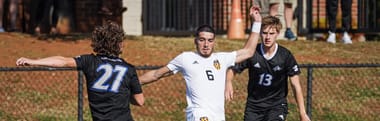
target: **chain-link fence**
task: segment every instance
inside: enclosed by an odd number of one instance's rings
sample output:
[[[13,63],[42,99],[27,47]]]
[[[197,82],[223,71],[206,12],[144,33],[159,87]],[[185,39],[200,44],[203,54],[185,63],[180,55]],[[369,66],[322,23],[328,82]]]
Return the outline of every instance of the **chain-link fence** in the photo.
[[[88,103],[85,83],[79,83],[78,71],[68,68],[64,69],[48,68],[0,68],[0,103],[0,121],[17,120],[82,120],[89,121],[91,118]],[[355,66],[339,65],[332,66],[330,65],[302,65],[301,82],[302,88],[309,114],[311,114],[313,120],[332,121],[375,121],[380,120],[378,114],[380,114],[380,64],[360,65]],[[185,95],[186,86],[180,73],[170,77],[161,79],[160,81],[143,86],[144,94],[146,98],[145,105],[142,107],[131,106],[133,115],[136,121],[180,121],[185,120],[185,110],[186,106]],[[245,106],[247,82],[247,70],[234,78],[234,98],[232,102],[226,102],[226,121],[236,121],[243,120],[243,115]],[[289,114],[287,119],[290,121],[298,120],[298,116],[297,106],[291,89],[289,86]],[[159,66],[140,66],[138,69],[138,74],[142,74],[151,69],[157,68]],[[83,88],[79,85],[84,84]]]
[[[308,99],[307,103],[312,103],[308,106],[311,108],[311,115],[313,120],[322,121],[379,121],[380,107],[380,68],[379,64],[361,64],[333,65],[313,65],[308,68],[309,74],[303,73],[304,77],[312,78],[312,83],[309,83],[307,91],[311,92],[312,99]],[[298,117],[294,117],[295,120]]]
[[[44,121],[53,120],[77,120],[78,114],[77,108],[78,106],[77,100],[78,96],[78,78],[77,71],[40,71],[34,71],[34,69],[21,68],[17,71],[0,71],[0,103],[1,101],[0,110],[0,120],[8,121],[17,120],[46,120]]]

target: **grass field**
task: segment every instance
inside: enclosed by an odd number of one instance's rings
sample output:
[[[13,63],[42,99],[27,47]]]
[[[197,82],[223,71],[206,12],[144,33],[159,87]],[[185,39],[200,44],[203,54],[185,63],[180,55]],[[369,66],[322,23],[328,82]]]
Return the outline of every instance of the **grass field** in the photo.
[[[0,108],[0,120],[76,120],[76,74],[71,72],[62,72],[58,73],[48,72],[0,72],[0,85],[7,85],[0,88],[0,94],[5,95],[0,98],[2,105]],[[314,73],[313,98],[313,120],[347,121],[366,120],[370,121],[375,120],[380,120],[377,116],[380,112],[380,72],[380,68],[360,69],[362,68],[334,69],[315,69]],[[279,43],[292,51],[299,64],[324,64],[328,63],[333,64],[358,63],[380,63],[380,41],[355,42],[351,45],[346,45],[339,43],[334,45],[321,41],[317,41],[303,40],[292,42],[280,40]],[[8,33],[4,34],[0,34],[0,50],[1,54],[0,67],[14,67],[15,60],[22,56],[37,58],[48,56],[59,55],[71,57],[86,53],[91,53],[90,42],[87,37],[82,37],[76,40],[71,39],[67,40],[59,38],[52,40],[39,40],[36,38],[25,34],[17,33]],[[185,98],[185,85],[180,73],[171,77],[162,79],[161,81],[143,87],[146,98],[146,105],[142,108],[132,106],[134,118],[138,121],[167,120],[173,121],[184,120],[184,109],[186,105]],[[134,65],[164,65],[178,54],[184,51],[194,51],[194,46],[192,37],[167,37],[140,36],[136,37],[127,37],[123,55],[121,56]],[[228,102],[226,106],[227,120],[236,121],[242,119],[245,102],[247,78],[245,73],[236,77],[234,85],[235,91],[235,98],[232,102]],[[229,51],[237,49],[243,46],[245,40],[228,40],[221,37],[217,37],[217,42],[216,51]],[[298,116],[295,103],[290,90],[289,95],[289,114],[288,118],[290,121],[297,120]],[[302,86],[305,87],[306,83],[306,70],[302,69]],[[90,120],[87,104],[85,106],[85,120]],[[27,118],[19,117],[17,112],[25,114]],[[304,88],[304,96],[307,90]],[[67,76],[56,76],[58,75],[69,75]],[[140,75],[144,71],[139,71]]]

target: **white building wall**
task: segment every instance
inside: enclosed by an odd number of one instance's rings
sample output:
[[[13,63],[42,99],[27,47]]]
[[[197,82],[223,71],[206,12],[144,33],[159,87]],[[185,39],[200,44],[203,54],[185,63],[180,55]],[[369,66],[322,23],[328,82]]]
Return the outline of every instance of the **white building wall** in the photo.
[[[123,0],[123,6],[128,8],[128,10],[127,11],[123,13],[122,21],[122,25],[124,30],[126,33],[126,35],[142,35],[142,0]]]

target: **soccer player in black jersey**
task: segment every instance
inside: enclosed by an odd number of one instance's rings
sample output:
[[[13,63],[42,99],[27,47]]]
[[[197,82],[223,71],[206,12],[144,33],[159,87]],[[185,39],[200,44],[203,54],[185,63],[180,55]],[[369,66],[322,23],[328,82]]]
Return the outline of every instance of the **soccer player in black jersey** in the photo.
[[[281,121],[286,120],[286,116],[288,112],[287,104],[288,84],[288,77],[290,77],[290,81],[297,103],[301,121],[308,121],[310,120],[305,111],[303,96],[299,79],[300,70],[294,57],[290,51],[276,42],[277,37],[282,27],[280,21],[277,17],[267,16],[262,19],[261,34],[262,39],[261,43],[257,46],[255,54],[250,58],[232,67],[227,73],[227,77],[226,90],[232,90],[232,85],[231,83],[234,73],[241,73],[244,69],[248,68],[249,73],[248,94],[244,116],[244,121]],[[231,98],[233,93],[226,93],[226,98]]]
[[[85,54],[73,58],[69,57],[53,56],[40,59],[32,59],[21,57],[16,61],[16,65],[21,66],[37,65],[40,66],[65,67],[74,67],[84,72],[87,82],[88,96],[92,117],[94,121],[112,120],[113,121],[133,121],[129,105],[130,103],[135,105],[142,106],[144,102],[144,98],[140,84],[134,66],[128,63],[118,56],[122,53],[124,34],[124,30],[117,24],[112,22],[108,22],[101,27],[96,27],[92,34],[92,43],[91,45],[95,54]]]

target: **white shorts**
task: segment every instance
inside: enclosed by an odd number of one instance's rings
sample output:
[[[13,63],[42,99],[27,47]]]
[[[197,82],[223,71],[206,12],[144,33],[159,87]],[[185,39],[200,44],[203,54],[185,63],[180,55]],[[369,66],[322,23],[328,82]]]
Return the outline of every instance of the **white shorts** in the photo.
[[[192,110],[187,110],[186,113],[187,121],[224,121],[225,119],[225,117],[223,116],[218,117],[209,112],[198,108],[196,109],[193,108]]]

